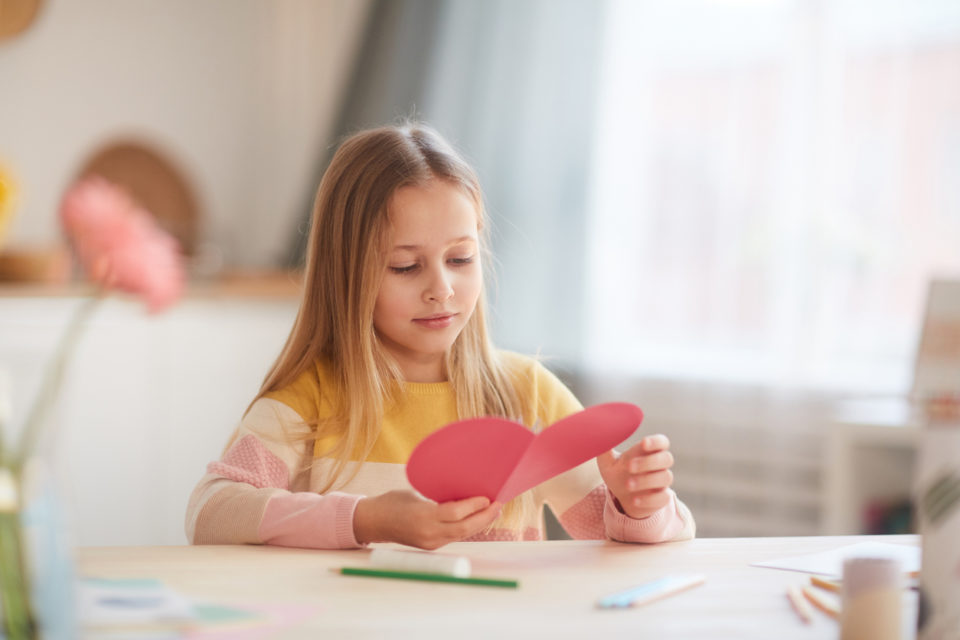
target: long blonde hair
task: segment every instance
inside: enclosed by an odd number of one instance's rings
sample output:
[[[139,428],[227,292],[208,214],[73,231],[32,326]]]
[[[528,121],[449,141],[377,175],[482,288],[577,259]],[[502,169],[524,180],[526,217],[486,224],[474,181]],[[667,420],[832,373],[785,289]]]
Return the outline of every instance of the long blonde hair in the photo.
[[[328,396],[337,399],[332,416],[319,420],[312,435],[318,439],[333,436],[337,444],[323,454],[336,461],[321,493],[346,483],[344,469],[353,454],[364,460],[378,437],[385,408],[396,397],[403,374],[380,342],[373,325],[373,310],[386,264],[390,225],[388,208],[393,194],[402,187],[422,185],[438,178],[463,189],[475,204],[482,251],[486,251],[485,214],[479,182],[472,169],[438,133],[422,124],[411,123],[362,131],[347,138],[339,147],[321,181],[316,195],[307,250],[303,297],[291,333],[254,400],[291,384],[301,373],[323,360],[336,388]],[[509,372],[500,361],[489,337],[486,322],[485,296],[482,291],[474,313],[447,354],[446,371],[455,395],[459,418],[493,415],[522,420],[522,409]],[[517,501],[507,507],[502,522],[517,520],[525,507]]]

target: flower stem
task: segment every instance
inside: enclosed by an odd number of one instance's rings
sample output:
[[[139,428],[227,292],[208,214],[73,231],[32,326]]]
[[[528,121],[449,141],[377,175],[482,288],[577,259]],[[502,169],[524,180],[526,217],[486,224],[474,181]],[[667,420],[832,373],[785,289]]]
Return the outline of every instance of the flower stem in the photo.
[[[73,315],[54,353],[54,358],[44,375],[41,386],[21,431],[15,447],[6,454],[6,462],[14,473],[19,476],[23,466],[35,449],[45,429],[48,413],[54,404],[54,400],[59,391],[67,364],[77,344],[89,317],[103,298],[100,294],[85,299]]]
[[[19,506],[19,481],[8,468],[0,468],[0,493],[4,496],[0,505],[0,605],[2,605],[3,629],[7,640],[23,640],[36,637],[36,628],[30,606],[30,589],[27,575],[25,571],[22,541],[22,530]]]

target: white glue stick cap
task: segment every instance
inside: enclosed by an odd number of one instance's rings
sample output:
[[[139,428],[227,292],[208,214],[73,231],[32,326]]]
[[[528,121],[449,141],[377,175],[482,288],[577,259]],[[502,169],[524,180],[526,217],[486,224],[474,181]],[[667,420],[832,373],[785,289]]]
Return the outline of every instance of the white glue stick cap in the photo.
[[[373,568],[438,574],[461,578],[469,578],[471,574],[471,566],[470,561],[467,557],[419,551],[398,550],[378,547],[373,549],[370,556],[370,563]]]

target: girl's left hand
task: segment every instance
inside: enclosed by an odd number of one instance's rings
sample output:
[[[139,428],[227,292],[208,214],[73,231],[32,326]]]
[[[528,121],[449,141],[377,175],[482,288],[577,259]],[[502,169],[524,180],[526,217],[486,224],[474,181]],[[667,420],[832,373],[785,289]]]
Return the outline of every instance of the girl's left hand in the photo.
[[[627,516],[636,519],[646,518],[669,503],[672,496],[668,490],[673,480],[672,466],[674,461],[669,449],[670,443],[665,435],[657,434],[645,437],[638,443],[622,454],[611,450],[597,457],[598,467],[606,485],[618,502],[621,509]]]

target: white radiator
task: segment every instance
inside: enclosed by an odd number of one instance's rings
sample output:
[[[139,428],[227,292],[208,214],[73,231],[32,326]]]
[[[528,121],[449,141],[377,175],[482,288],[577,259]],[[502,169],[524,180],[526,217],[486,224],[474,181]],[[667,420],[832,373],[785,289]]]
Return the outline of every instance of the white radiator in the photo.
[[[644,422],[630,442],[652,433],[664,433],[670,438],[675,459],[675,492],[694,512],[700,537],[819,535],[822,521],[821,485],[823,449],[834,398],[824,395],[806,395],[708,383],[588,379],[565,376],[585,405],[614,401],[631,401],[645,410]]]

